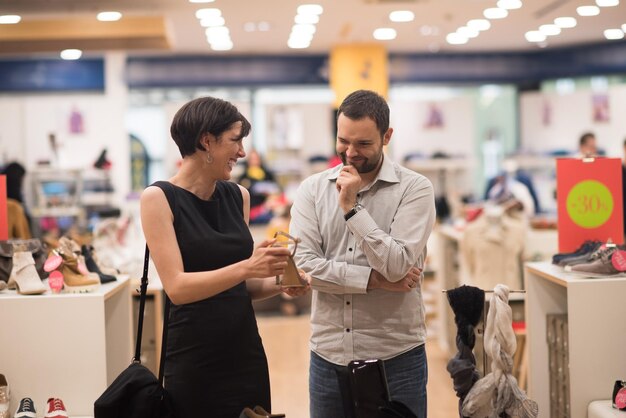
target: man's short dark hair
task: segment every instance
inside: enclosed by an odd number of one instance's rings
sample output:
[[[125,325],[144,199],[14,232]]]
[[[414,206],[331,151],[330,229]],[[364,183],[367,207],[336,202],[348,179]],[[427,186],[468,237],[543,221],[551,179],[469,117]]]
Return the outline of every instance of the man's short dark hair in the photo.
[[[250,123],[238,110],[235,106],[228,102],[217,98],[209,97],[203,97],[192,100],[181,107],[174,116],[170,129],[171,136],[179,148],[182,157],[192,155],[198,150],[205,150],[200,141],[206,133],[210,133],[219,140],[221,135],[232,127],[237,121],[242,123],[240,139],[245,137],[249,134],[251,127]]]
[[[367,90],[357,90],[346,97],[341,104],[337,112],[337,119],[342,113],[348,118],[354,120],[360,120],[367,117],[371,118],[375,122],[378,129],[383,137],[389,128],[389,115],[390,113],[388,105],[384,98],[375,92]]]
[[[587,145],[588,141],[595,139],[595,135],[591,132],[587,132],[582,135],[581,136],[579,140],[579,146]]]

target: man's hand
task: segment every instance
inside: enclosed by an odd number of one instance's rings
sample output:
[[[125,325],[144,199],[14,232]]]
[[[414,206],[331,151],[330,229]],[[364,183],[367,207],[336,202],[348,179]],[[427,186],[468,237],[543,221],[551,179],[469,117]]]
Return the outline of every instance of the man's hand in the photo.
[[[357,192],[359,191],[361,179],[359,174],[356,168],[347,164],[341,170],[337,179],[336,186],[339,192],[339,205],[345,214],[357,203]]]
[[[378,272],[372,269],[367,289],[380,289],[395,292],[409,292],[421,284],[421,274],[422,270],[413,266],[404,278],[396,282],[390,282]]]
[[[281,287],[281,291],[287,295],[291,297],[299,297],[309,292],[311,288],[310,286],[311,280],[311,276],[306,273],[301,269],[297,269],[300,275],[306,282],[306,286],[302,287]]]

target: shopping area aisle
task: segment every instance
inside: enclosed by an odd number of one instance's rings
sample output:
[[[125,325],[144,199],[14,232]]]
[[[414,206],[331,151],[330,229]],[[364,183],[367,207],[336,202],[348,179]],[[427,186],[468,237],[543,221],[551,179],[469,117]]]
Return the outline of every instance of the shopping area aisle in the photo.
[[[309,355],[308,342],[310,331],[308,314],[290,317],[269,315],[258,315],[257,320],[260,332],[269,362],[273,408],[275,412],[285,413],[288,418],[309,418],[308,383],[308,373]],[[448,359],[439,347],[437,341],[431,337],[427,343],[427,350],[429,371],[428,394],[428,418],[450,418],[458,415],[457,408],[457,399],[452,388],[452,383],[446,368]]]

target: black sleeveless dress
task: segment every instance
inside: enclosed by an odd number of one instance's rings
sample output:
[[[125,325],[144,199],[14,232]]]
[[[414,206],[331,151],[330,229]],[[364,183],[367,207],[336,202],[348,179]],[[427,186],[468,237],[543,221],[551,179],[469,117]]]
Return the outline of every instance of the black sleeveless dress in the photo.
[[[165,366],[165,386],[174,401],[178,418],[237,418],[244,407],[263,406],[266,410],[271,411],[268,367],[250,298],[244,282],[219,294],[201,301],[182,305],[172,305],[171,309]],[[153,184],[163,190],[174,216],[174,227],[186,273],[219,269],[250,257],[253,251],[253,240],[243,217],[243,202],[241,192],[236,184],[219,180],[211,200],[205,201],[188,191],[168,182],[157,182]]]

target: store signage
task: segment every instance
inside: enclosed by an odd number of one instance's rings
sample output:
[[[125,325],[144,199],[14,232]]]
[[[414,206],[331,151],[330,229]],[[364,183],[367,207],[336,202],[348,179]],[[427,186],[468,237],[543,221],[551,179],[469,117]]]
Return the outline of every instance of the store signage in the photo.
[[[7,202],[6,175],[0,175],[0,240],[8,240],[8,221]]]
[[[616,158],[591,158],[587,159],[557,159],[557,195],[559,252],[573,252],[585,241],[590,239],[605,241],[611,240],[618,245],[624,243],[623,226],[622,176],[621,160]]]

